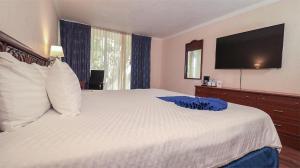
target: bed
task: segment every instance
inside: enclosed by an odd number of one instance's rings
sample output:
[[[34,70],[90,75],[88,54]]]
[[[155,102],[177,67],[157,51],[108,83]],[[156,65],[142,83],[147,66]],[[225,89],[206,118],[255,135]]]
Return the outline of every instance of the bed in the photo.
[[[161,96],[177,96],[183,94],[157,89],[140,89],[127,91],[92,91],[86,90],[82,91],[82,101],[81,114],[76,117],[67,118],[60,115],[51,109],[38,120],[13,132],[0,132],[0,167],[81,167],[136,168],[141,167],[150,168],[215,167],[241,167],[246,161],[259,167],[268,162],[274,167],[278,167],[278,152],[281,148],[281,144],[275,128],[271,119],[266,113],[255,108],[229,103],[227,110],[217,112],[196,110],[183,108],[157,98]],[[41,58],[41,65],[48,65],[47,61]],[[2,39],[2,50],[4,45]]]

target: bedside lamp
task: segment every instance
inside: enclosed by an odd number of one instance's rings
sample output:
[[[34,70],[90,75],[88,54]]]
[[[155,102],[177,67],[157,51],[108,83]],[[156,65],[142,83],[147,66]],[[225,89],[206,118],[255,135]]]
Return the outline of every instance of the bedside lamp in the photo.
[[[50,60],[49,58],[50,62],[50,65],[52,65],[55,61],[57,59],[61,60],[62,57],[64,57],[63,49],[62,46],[51,45],[50,52]]]
[[[51,45],[50,52],[50,57],[59,58],[65,57],[64,56],[63,50],[61,46]]]

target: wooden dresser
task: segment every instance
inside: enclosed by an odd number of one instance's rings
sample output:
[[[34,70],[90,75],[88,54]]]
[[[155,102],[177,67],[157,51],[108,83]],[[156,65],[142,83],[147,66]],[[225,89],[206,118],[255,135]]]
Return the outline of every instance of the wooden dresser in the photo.
[[[258,108],[266,112],[270,115],[277,130],[279,134],[282,144],[292,147],[300,151],[300,97],[298,96],[287,95],[271,93],[239,90],[222,88],[217,88],[201,86],[195,86],[195,95],[203,97],[211,97],[220,98],[230,102]]]

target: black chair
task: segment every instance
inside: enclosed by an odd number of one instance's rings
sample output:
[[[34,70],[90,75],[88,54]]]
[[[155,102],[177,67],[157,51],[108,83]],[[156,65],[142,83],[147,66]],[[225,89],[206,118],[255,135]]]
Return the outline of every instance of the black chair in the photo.
[[[103,90],[103,86],[104,74],[104,70],[91,70],[91,74],[89,82],[89,89],[96,90]]]

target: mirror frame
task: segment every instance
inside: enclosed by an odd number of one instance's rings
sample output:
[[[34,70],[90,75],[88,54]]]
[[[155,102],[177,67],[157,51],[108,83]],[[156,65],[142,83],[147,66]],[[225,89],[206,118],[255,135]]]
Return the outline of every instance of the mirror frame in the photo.
[[[203,63],[203,42],[204,44],[203,40],[195,40],[191,41],[192,42],[186,44],[185,47],[185,58],[184,75],[184,79],[201,80],[202,78],[202,71],[203,67],[202,69]],[[201,60],[200,66],[201,64],[200,71],[200,77],[198,78],[188,78],[187,76],[187,72],[188,66],[187,68],[188,60],[188,52],[190,51],[199,50],[197,49],[201,49],[201,57],[200,62]]]

